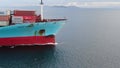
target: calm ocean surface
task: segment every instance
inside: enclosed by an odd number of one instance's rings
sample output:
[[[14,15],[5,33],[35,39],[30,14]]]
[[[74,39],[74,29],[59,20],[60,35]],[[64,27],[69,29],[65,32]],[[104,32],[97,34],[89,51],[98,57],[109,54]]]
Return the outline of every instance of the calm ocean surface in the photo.
[[[68,8],[48,7],[50,8],[45,8],[45,18],[60,18],[65,17],[68,19],[65,25],[64,26],[59,32],[56,37],[56,38],[58,45],[54,47],[48,46],[23,47],[7,48],[0,48],[0,68],[120,68],[120,9],[90,9],[74,8],[72,7]]]

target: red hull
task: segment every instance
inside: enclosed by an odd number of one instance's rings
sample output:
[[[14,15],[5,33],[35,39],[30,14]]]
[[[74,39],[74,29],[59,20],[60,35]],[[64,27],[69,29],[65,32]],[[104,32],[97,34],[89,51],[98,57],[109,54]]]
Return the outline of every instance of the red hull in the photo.
[[[28,45],[26,46],[31,45],[41,45],[54,44],[55,42],[55,36],[32,36],[30,37],[21,37],[7,38],[0,38],[0,46],[23,46],[21,45],[25,46]]]

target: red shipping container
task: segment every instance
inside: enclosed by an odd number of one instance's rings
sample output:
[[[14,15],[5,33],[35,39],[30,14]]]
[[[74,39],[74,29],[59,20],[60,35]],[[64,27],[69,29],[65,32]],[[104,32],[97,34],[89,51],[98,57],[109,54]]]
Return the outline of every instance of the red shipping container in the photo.
[[[9,21],[10,17],[9,15],[3,15],[5,16],[0,16],[0,21]]]
[[[31,11],[23,10],[14,10],[14,16],[34,16],[35,15],[35,11]]]
[[[36,16],[23,16],[23,22],[26,23],[35,23],[36,21]]]
[[[35,18],[35,16],[23,16],[23,19],[28,20],[36,19]]]

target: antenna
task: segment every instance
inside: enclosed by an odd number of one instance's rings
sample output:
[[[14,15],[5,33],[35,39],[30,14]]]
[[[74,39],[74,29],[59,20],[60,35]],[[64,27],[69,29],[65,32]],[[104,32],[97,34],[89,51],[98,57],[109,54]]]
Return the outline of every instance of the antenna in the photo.
[[[43,21],[43,15],[44,17],[43,12],[43,1],[41,0],[40,7],[41,5],[41,21]]]

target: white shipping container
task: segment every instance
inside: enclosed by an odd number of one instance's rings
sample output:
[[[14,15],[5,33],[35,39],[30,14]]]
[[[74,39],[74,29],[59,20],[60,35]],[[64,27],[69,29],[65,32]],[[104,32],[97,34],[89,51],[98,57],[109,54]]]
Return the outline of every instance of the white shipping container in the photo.
[[[9,25],[9,21],[0,21],[0,26],[8,26]]]
[[[0,15],[10,15],[11,11],[0,11]]]
[[[23,23],[23,17],[19,16],[12,16],[12,23]]]

